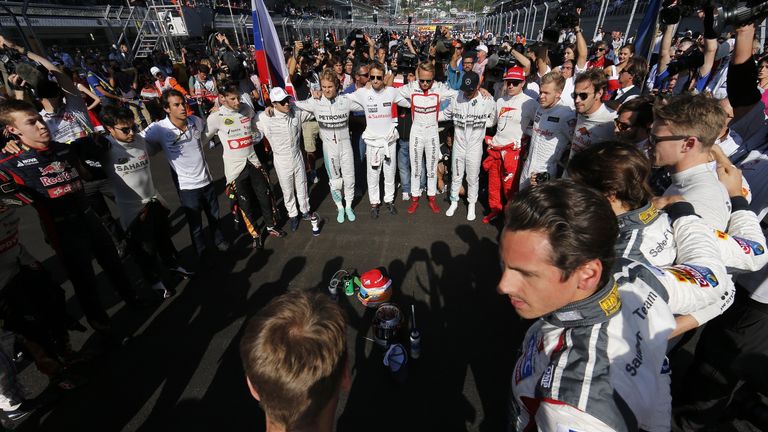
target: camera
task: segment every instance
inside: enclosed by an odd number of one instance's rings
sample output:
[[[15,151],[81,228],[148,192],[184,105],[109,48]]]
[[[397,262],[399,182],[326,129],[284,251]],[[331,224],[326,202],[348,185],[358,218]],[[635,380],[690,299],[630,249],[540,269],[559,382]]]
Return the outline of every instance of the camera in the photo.
[[[540,172],[533,175],[534,181],[535,179],[536,184],[541,184],[550,180],[550,174],[547,172]]]
[[[12,49],[6,48],[2,48],[0,51],[0,62],[3,63],[8,74],[13,74],[15,71],[15,67],[16,63],[22,61],[22,55],[17,51]]]

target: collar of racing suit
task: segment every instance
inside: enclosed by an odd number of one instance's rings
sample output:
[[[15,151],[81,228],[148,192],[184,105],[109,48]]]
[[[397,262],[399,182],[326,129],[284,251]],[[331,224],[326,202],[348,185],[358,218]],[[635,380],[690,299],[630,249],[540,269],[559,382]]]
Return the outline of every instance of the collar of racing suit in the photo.
[[[588,326],[597,324],[608,321],[621,310],[621,300],[618,291],[618,285],[612,277],[602,288],[586,299],[568,304],[562,308],[542,317],[543,320],[558,327],[565,328]]]
[[[640,229],[654,222],[661,214],[661,213],[651,202],[639,208],[628,212],[627,212],[617,217],[619,227],[621,231],[626,231],[634,229]]]

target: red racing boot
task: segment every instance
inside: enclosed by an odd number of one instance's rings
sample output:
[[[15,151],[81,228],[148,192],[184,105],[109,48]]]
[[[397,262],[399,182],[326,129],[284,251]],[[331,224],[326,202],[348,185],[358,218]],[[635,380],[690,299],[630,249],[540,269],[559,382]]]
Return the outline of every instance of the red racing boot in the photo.
[[[416,196],[411,198],[411,203],[407,210],[408,215],[409,214],[413,214],[415,212],[419,205],[419,201],[420,197]]]
[[[434,196],[428,196],[428,204],[433,213],[438,214],[440,214],[441,210],[436,202],[436,197]]]
[[[488,224],[494,220],[501,215],[501,211],[497,210],[492,210],[488,215],[484,217],[482,221],[484,224]]]

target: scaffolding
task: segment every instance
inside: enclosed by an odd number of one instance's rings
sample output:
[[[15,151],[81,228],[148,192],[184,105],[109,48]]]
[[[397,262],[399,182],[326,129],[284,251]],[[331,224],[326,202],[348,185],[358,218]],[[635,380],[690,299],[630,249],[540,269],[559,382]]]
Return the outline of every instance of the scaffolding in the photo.
[[[159,0],[147,0],[146,7],[132,6],[128,5],[129,11],[127,19],[123,20],[122,31],[117,44],[124,42],[131,47],[131,52],[134,58],[143,58],[151,56],[155,50],[165,51],[174,59],[178,59],[179,55],[172,38],[188,36],[188,33],[182,9],[178,4],[167,4]],[[129,38],[129,29],[135,29],[136,36],[131,44]]]

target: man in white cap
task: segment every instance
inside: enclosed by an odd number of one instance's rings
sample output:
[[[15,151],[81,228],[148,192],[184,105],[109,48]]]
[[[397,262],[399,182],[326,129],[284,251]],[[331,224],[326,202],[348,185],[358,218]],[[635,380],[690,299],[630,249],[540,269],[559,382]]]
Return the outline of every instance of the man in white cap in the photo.
[[[488,172],[488,196],[490,212],[483,220],[487,224],[501,214],[505,203],[517,189],[516,179],[520,161],[520,153],[523,145],[527,145],[530,140],[530,130],[538,104],[535,100],[523,92],[525,85],[525,73],[523,68],[518,65],[508,69],[503,78],[505,95],[496,101],[496,113],[495,120],[497,124],[496,134],[490,142],[487,149],[488,155],[483,162],[483,169]]]
[[[256,128],[262,132],[269,141],[274,155],[274,164],[283,195],[284,203],[290,219],[290,226],[292,231],[297,231],[299,220],[296,201],[298,197],[298,207],[305,221],[311,218],[307,188],[307,180],[304,162],[301,151],[301,143],[302,123],[313,118],[311,114],[303,111],[295,110],[290,104],[290,95],[282,88],[276,87],[271,90],[269,95],[275,111],[257,113]]]
[[[477,60],[472,69],[481,79],[481,84],[482,82],[483,76],[486,65],[488,61],[488,48],[485,44],[481,44],[476,47],[477,56]]]

